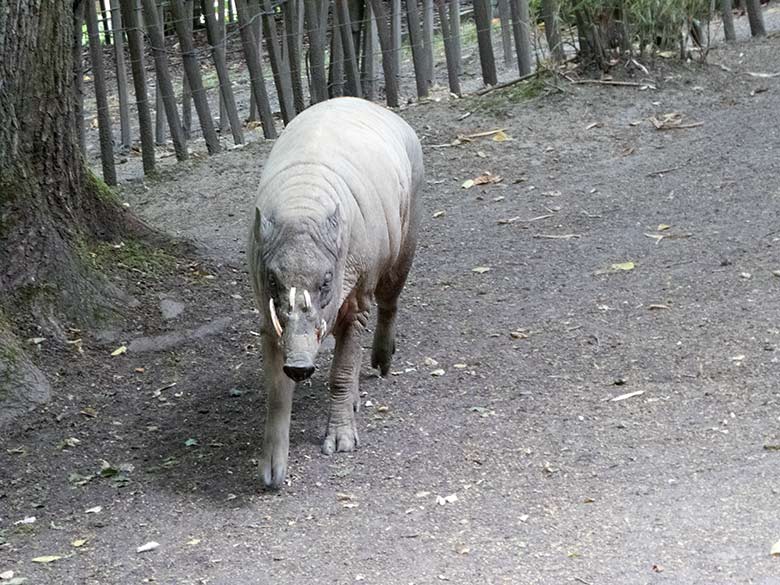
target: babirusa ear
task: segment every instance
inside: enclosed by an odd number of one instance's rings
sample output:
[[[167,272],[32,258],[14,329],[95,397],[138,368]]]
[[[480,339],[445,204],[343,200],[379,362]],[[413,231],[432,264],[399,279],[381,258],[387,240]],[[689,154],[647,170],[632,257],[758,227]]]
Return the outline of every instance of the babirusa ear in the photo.
[[[334,211],[327,217],[327,226],[330,231],[335,235],[333,236],[338,236],[340,232],[341,222],[340,206],[338,201],[336,201]]]
[[[260,244],[263,240],[263,237],[268,237],[273,227],[273,223],[261,213],[260,209],[256,207],[255,209],[254,236],[256,242]]]

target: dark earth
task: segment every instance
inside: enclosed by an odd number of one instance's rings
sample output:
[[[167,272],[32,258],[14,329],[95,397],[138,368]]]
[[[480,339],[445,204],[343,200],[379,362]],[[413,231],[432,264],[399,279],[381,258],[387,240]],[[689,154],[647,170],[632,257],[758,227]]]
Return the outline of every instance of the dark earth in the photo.
[[[312,380],[298,387],[294,406],[288,484],[278,494],[262,490],[258,467],[265,410],[256,316],[247,279],[244,248],[255,185],[271,144],[259,141],[237,150],[166,167],[161,179],[123,183],[120,197],[151,224],[200,246],[187,259],[132,245],[99,248],[92,255],[136,300],[113,328],[68,332],[74,343],[30,342],[35,360],[51,377],[54,399],[13,423],[0,438],[0,570],[31,584],[164,584],[365,583],[410,585],[442,582],[500,584],[780,584],[780,559],[769,554],[780,537],[780,302],[780,82],[778,37],[715,47],[704,64],[660,59],[647,74],[614,73],[642,87],[574,84],[559,76],[477,97],[416,104],[401,111],[425,143],[427,181],[420,246],[400,310],[398,349],[390,377],[379,378],[364,355],[359,451],[327,457],[319,453],[327,416],[327,374],[332,340]],[[495,141],[492,134],[449,146],[456,137],[499,129],[510,139]],[[651,121],[678,112],[680,126],[659,130]],[[502,178],[498,183],[462,187],[486,171]],[[136,549],[152,541],[160,546],[140,554]]]

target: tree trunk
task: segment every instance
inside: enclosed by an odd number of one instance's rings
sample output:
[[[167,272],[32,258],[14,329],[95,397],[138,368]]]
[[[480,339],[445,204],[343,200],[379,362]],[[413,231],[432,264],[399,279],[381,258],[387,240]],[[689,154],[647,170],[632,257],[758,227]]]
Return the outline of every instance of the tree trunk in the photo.
[[[375,99],[374,66],[374,58],[375,32],[376,26],[372,11],[369,3],[367,1],[364,23],[362,60],[361,69],[361,88],[365,98],[372,101]]]
[[[192,92],[188,77],[185,73],[182,78],[182,131],[186,140],[191,140],[192,120]],[[184,0],[185,16],[186,22],[182,23],[186,26],[190,39],[193,34],[193,28],[192,23],[194,11],[194,4],[193,0]]]
[[[118,0],[111,0],[111,18],[114,31],[114,42],[117,84],[120,119],[120,128],[121,144],[123,148],[129,149],[131,145],[131,137],[127,75],[124,50],[125,51],[122,22]]]
[[[162,98],[170,132],[177,158],[179,161],[188,159],[187,147],[183,134],[174,92],[169,70],[168,62],[163,33],[162,21],[162,15],[158,15],[155,0],[142,0],[147,28],[153,50],[158,86],[162,91]]]
[[[736,41],[736,35],[734,23],[734,19],[732,9],[732,4],[731,0],[721,0],[721,9],[725,40],[729,42]]]
[[[226,37],[226,25],[225,4],[230,5],[230,0],[218,0],[217,17],[216,21],[219,32],[220,38]],[[227,129],[228,122],[226,106],[222,92],[220,90],[219,97],[219,125],[220,133]],[[202,11],[206,22],[207,36],[209,27],[206,15],[207,12],[213,16],[214,9],[212,1],[212,5],[201,5]]]
[[[402,17],[403,13],[402,4],[402,0],[391,0],[391,12],[390,35],[391,33],[390,57],[392,60],[392,65],[395,76],[394,81],[397,88],[400,81],[401,54],[402,38]],[[374,4],[374,11],[378,16],[377,8]]]
[[[502,51],[503,49],[504,64],[508,67],[514,63],[513,57],[512,44],[511,10],[510,9],[509,0],[498,0],[498,4],[501,27]]]
[[[297,0],[288,0],[283,5],[283,9],[285,25],[286,43],[288,50],[288,57],[295,112],[299,113],[305,109],[305,105],[301,75],[301,62],[299,48],[298,21],[298,13]]]
[[[74,31],[72,47],[73,71],[73,86],[75,95],[74,106],[74,110],[77,122],[77,127],[78,143],[82,153],[86,153],[86,141],[84,117],[83,97],[83,35],[82,28],[84,17],[85,8],[83,2],[79,2],[74,9]],[[0,26],[0,33],[4,32]],[[1,15],[0,17],[0,25],[2,24]]]
[[[446,11],[445,0],[436,0],[445,50],[445,55],[447,66],[449,88],[451,93],[461,97],[461,90],[458,77],[456,56],[455,53],[455,45],[452,38]]]
[[[764,23],[763,13],[761,9],[760,0],[745,0],[745,4],[747,12],[752,37],[766,37],[766,31]]]
[[[266,47],[271,65],[283,120],[286,126],[294,118],[295,114],[289,70],[282,57],[282,48],[278,38],[273,7],[271,0],[263,0],[263,24]]]
[[[460,1],[461,0],[449,0],[449,19],[451,35],[454,42],[455,59],[457,64],[457,71],[458,75],[463,74],[462,58],[461,35]]]
[[[181,0],[169,0],[169,5],[171,9],[177,35],[181,49],[185,75],[188,80],[199,121],[209,154],[219,153],[221,149],[212,118],[193,43],[192,34],[186,22],[184,7]]]
[[[415,75],[417,94],[419,98],[428,97],[429,89],[426,79],[427,79],[425,61],[424,48],[420,26],[419,9],[417,3],[418,0],[406,0],[407,16],[407,21]]]
[[[332,14],[332,20],[331,43],[329,69],[329,94],[330,98],[343,96],[344,91],[344,63],[342,41],[342,36],[340,32],[340,24],[337,10],[334,3]]]
[[[498,81],[492,43],[491,24],[489,13],[489,0],[474,0],[474,17],[477,30],[477,36],[480,60],[483,82],[487,85],[495,85]]]
[[[86,16],[95,93],[96,100],[103,179],[108,185],[116,185],[117,181],[113,151],[113,141],[110,115],[107,98],[102,46],[101,46],[96,6],[93,0],[86,0]]]
[[[346,88],[347,95],[358,97],[362,95],[360,84],[359,68],[354,43],[354,39],[351,28],[351,22],[348,7],[347,0],[335,0],[339,20],[347,81]]]
[[[148,235],[153,233],[119,204],[107,188],[87,170],[78,143],[73,73],[74,69],[74,0],[38,0],[5,3],[0,13],[0,120],[0,239],[0,409],[0,417],[5,423],[12,414],[27,411],[34,403],[46,399],[49,389],[42,374],[32,365],[10,331],[18,332],[22,336],[35,332],[50,338],[50,344],[65,340],[64,323],[88,326],[120,309],[120,292],[84,258],[84,249],[100,241],[110,241],[135,235]],[[19,315],[19,324],[9,321]],[[32,330],[31,322],[41,326]],[[84,7],[77,2],[76,11]]]
[[[249,22],[246,0],[236,0],[236,10],[241,38],[248,69],[250,73],[250,81],[253,93],[260,115],[264,137],[270,139],[276,138],[277,134],[268,97],[256,40]]]
[[[375,17],[382,56],[382,65],[385,78],[385,86],[387,105],[391,107],[398,107],[399,103],[398,73],[395,67],[396,61],[391,38],[391,26],[389,25],[382,0],[371,0],[372,7]]]
[[[558,15],[559,9],[557,0],[541,0],[541,11],[545,26],[545,32],[549,50],[553,61],[558,62],[564,61],[565,55],[561,40],[558,19]]]
[[[531,73],[532,63],[530,32],[530,24],[529,5],[528,0],[509,0],[511,11],[519,75],[522,77]]]
[[[165,145],[165,107],[163,99],[163,93],[159,73],[157,73],[155,80],[155,143],[158,145]],[[189,133],[191,114],[189,110],[183,114],[187,116],[186,129],[187,134]],[[156,64],[157,58],[157,52],[152,42],[152,56]],[[161,13],[159,26],[164,32],[164,17]],[[145,14],[142,18],[146,19],[149,17]],[[188,100],[185,95],[185,102]],[[183,134],[186,131],[182,129]]]
[[[146,77],[143,56],[143,36],[140,29],[138,15],[138,0],[120,0],[121,13],[125,26],[131,60],[131,65],[142,147],[142,160],[144,173],[149,174],[155,172],[155,154],[154,137],[148,99]]]
[[[311,71],[311,102],[316,103],[328,99],[327,88],[327,78],[325,68],[325,48],[324,41],[325,31],[320,25],[321,20],[318,16],[318,0],[305,0],[304,7],[304,13],[306,21],[306,26],[309,44]]]
[[[434,4],[433,0],[423,0],[423,36],[426,76],[426,82],[429,88],[433,87],[434,75]]]
[[[221,101],[224,105],[235,145],[243,144],[244,140],[240,120],[238,116],[236,105],[225,57],[225,49],[213,11],[207,3],[210,0],[200,0],[206,26],[208,43],[212,46],[212,55],[219,82]]]

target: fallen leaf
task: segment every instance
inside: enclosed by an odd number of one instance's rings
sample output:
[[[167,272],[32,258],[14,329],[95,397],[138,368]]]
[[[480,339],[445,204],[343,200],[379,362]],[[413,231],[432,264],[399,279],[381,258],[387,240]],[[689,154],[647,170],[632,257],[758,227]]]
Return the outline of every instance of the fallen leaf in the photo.
[[[490,416],[495,416],[495,411],[485,407],[477,406],[469,407],[469,411],[478,413],[483,419]]]
[[[32,562],[43,564],[51,563],[61,559],[61,556],[53,555],[48,555],[44,556],[37,557],[32,559]]]
[[[641,390],[640,391],[636,391],[624,394],[611,398],[610,401],[616,402],[625,400],[634,397],[639,396],[645,393],[645,391]]]
[[[185,446],[189,447],[198,445],[198,440],[194,438],[188,438],[184,443]]]
[[[446,215],[446,212],[442,210],[434,212],[434,213],[432,217],[434,218],[438,218],[442,217]]]
[[[75,447],[80,444],[80,440],[76,438],[72,437],[68,437],[59,443],[58,448],[63,449]]]
[[[87,539],[76,539],[71,542],[71,546],[72,546],[76,548],[80,548],[84,546],[87,542]]]
[[[500,130],[494,134],[492,138],[492,140],[498,142],[502,142],[511,140],[511,136],[510,138],[503,130]]]
[[[669,309],[671,308],[667,305],[663,304],[651,304],[647,306],[648,310],[654,310]]]
[[[97,417],[97,410],[91,407],[86,407],[80,411],[80,414],[92,418]]]
[[[10,570],[0,573],[0,580],[9,580],[13,578],[14,576],[14,571]]]
[[[128,348],[124,345],[123,345],[111,352],[111,356],[118,356],[126,353]]]
[[[474,180],[470,179],[468,179],[462,183],[461,187],[465,189],[468,189],[474,186],[475,184]]]
[[[201,541],[201,539],[195,538],[196,539],[192,539],[186,543],[186,544],[190,546],[194,546],[200,543]]]
[[[657,228],[657,231],[664,231],[670,229],[671,226],[666,224],[659,224]]]
[[[457,501],[458,501],[458,496],[456,494],[452,494],[444,497],[438,496],[436,498],[437,504],[442,505],[444,505],[448,503],[453,503]]]
[[[635,266],[634,262],[628,261],[629,262],[617,263],[611,265],[611,269],[617,271],[627,271],[634,270]]]
[[[6,583],[3,585],[22,585],[27,582],[27,578],[23,577],[16,577],[12,578]]]
[[[590,124],[584,129],[589,130],[597,127],[601,127],[604,125],[600,122],[594,122]]]
[[[159,547],[159,543],[158,543],[154,541],[150,541],[142,545],[137,548],[137,553],[141,553],[150,551],[155,549]]]
[[[523,331],[520,330],[510,331],[510,336],[514,339],[526,339],[528,338],[528,334]]]
[[[747,75],[758,78],[769,78],[780,77],[780,72],[773,73],[751,72],[747,72]]]
[[[430,367],[434,367],[438,365],[438,361],[430,357],[425,357],[424,360],[424,365]]]
[[[356,499],[356,498],[353,494],[341,492],[337,492],[336,497],[338,501],[352,501]]]
[[[776,557],[780,556],[780,541],[777,541],[772,547],[770,551],[771,556],[775,556]]]
[[[471,271],[480,274],[486,273],[492,269],[490,267],[482,266],[478,266],[474,268]]]
[[[22,519],[13,523],[15,525],[21,525],[32,524],[36,522],[36,517],[34,516],[30,516]]]
[[[493,184],[501,182],[504,179],[499,175],[495,175],[489,172],[484,172],[479,176],[473,179],[474,185]]]
[[[443,376],[445,374],[445,370],[443,369],[436,369],[431,372],[431,375],[437,377]]]
[[[80,474],[77,472],[71,472],[68,476],[68,481],[73,484],[79,486],[85,485],[94,479],[95,477],[93,474],[88,476]]]
[[[428,491],[420,491],[415,494],[416,499],[417,498],[424,498],[430,495],[430,492]]]
[[[38,337],[34,337],[27,340],[29,344],[30,343],[34,345],[39,345],[44,342],[47,338]]]
[[[96,514],[101,512],[102,510],[102,506],[95,506],[97,507],[90,508],[85,511],[85,513],[89,514],[92,513]]]
[[[533,237],[539,239],[564,240],[574,239],[582,237],[578,234],[565,234],[561,235],[551,234],[534,234]]]

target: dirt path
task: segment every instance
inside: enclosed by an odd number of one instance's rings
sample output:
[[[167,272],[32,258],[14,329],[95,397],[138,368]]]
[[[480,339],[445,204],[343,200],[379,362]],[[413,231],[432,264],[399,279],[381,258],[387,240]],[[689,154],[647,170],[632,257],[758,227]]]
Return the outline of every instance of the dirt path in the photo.
[[[421,247],[403,302],[394,375],[379,380],[364,361],[360,451],[327,458],[318,453],[326,416],[323,368],[298,392],[293,417],[290,485],[278,495],[262,492],[256,468],[264,408],[255,320],[244,269],[246,215],[267,144],[177,166],[161,183],[126,188],[127,201],[154,224],[202,243],[211,259],[197,265],[142,258],[134,268],[124,250],[115,251],[137,283],[133,291],[141,304],[123,331],[82,332],[84,354],[42,343],[42,358],[55,378],[56,400],[20,422],[0,442],[0,571],[12,570],[31,584],[100,584],[411,583],[780,584],[780,561],[768,552],[780,535],[777,511],[780,437],[778,426],[779,270],[780,78],[756,78],[745,72],[776,72],[778,39],[715,50],[710,65],[664,69],[654,89],[562,85],[563,92],[512,103],[506,94],[410,108],[404,114],[425,140],[428,179]],[[162,351],[131,351],[111,358],[110,351],[141,337],[186,331],[192,336]],[[461,135],[504,127],[510,142],[482,138],[460,146],[433,148]],[[648,118],[678,111],[690,129],[656,130]],[[156,307],[163,295],[185,304],[181,315],[164,321]],[[461,183],[488,171],[504,178],[497,184],[462,189]],[[44,554],[64,557],[47,564],[31,562]],[[135,549],[150,540],[160,546],[140,554]],[[610,271],[611,265],[629,262],[634,269]],[[101,459],[112,465],[100,478]]]

